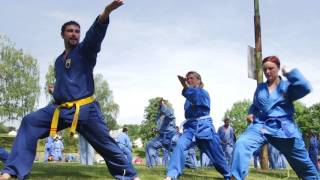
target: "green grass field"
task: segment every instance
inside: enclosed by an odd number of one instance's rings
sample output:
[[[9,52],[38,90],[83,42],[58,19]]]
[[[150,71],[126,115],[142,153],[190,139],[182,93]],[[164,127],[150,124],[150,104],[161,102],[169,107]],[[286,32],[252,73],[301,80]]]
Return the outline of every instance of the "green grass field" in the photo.
[[[84,166],[77,163],[51,163],[47,164],[43,163],[35,163],[29,177],[30,180],[86,180],[90,179],[109,180],[113,179],[109,173],[105,165]],[[259,172],[255,169],[251,169],[247,180],[262,180],[285,179],[296,180],[298,179],[294,172],[291,169],[289,172],[286,170],[273,171],[265,172]],[[184,180],[199,180],[218,179],[223,180],[222,176],[213,168],[201,168],[197,169],[185,169],[183,176],[179,179]],[[165,176],[165,168],[160,166],[155,168],[149,169],[144,166],[135,166],[139,174],[139,177],[143,180],[162,180]],[[0,168],[4,165],[0,164]]]

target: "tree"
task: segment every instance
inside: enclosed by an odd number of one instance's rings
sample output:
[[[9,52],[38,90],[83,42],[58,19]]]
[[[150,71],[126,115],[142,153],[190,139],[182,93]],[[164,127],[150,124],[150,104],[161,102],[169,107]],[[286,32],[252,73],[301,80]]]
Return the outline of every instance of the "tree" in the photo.
[[[53,85],[55,82],[55,73],[53,64],[50,64],[48,68],[48,71],[45,76],[46,81],[44,89],[45,91],[46,98],[52,100],[52,97],[48,90],[48,86],[51,85]]]
[[[295,111],[295,120],[303,134],[306,134],[308,130],[309,129],[316,133],[319,133],[320,125],[320,103],[317,103],[308,108],[303,104],[302,103],[297,101],[297,102],[294,103]]]
[[[294,103],[295,111],[294,118],[299,127],[303,134],[305,133],[310,126],[313,126],[309,123],[311,122],[307,120],[309,117],[309,111],[305,104],[302,103],[298,101],[295,101]]]
[[[118,129],[118,125],[116,121],[117,116],[119,112],[119,105],[115,103],[113,98],[113,94],[109,87],[109,85],[107,81],[103,79],[103,75],[99,74],[94,75],[95,89],[95,96],[97,101],[99,102],[101,110],[105,118],[106,123],[108,128],[111,130]],[[56,83],[55,82],[55,74],[54,67],[51,63],[48,68],[48,72],[46,74],[46,85],[45,90],[47,98],[52,96],[48,93],[48,88],[47,90],[48,85]]]
[[[114,130],[119,128],[116,119],[119,112],[119,105],[115,103],[113,98],[113,94],[109,87],[109,85],[107,81],[103,79],[103,75],[99,74],[96,74],[94,78],[95,84],[95,94],[96,98],[100,105],[101,109],[102,112],[105,118],[107,126],[110,130]]]
[[[9,132],[9,129],[2,123],[0,123],[0,134],[5,134]]]
[[[37,60],[30,55],[26,54],[21,50],[16,49],[11,41],[7,38],[3,36],[0,36],[0,90],[0,117],[3,122],[8,121],[21,120],[23,116],[24,116],[34,110],[37,104],[40,93],[39,78],[39,68]]]
[[[236,137],[237,136],[238,136],[246,129],[247,125],[247,123],[246,118],[248,114],[248,110],[251,104],[252,104],[251,100],[246,99],[244,100],[235,102],[232,106],[231,109],[226,111],[224,116],[229,118],[231,123],[231,124],[235,130]]]
[[[134,140],[140,137],[141,137],[140,130],[141,132],[141,125],[135,124],[129,124],[127,125],[123,125],[123,127],[127,127],[128,129],[128,134],[132,141],[133,140]]]
[[[307,108],[309,109],[309,118],[305,120],[309,122],[310,122],[310,129],[318,134],[320,133],[320,103],[315,103],[317,104],[313,104],[311,107]]]
[[[149,99],[149,105],[145,108],[144,113],[144,119],[142,122],[140,129],[140,133],[142,140],[146,142],[157,135],[158,135],[158,133],[156,129],[156,120],[159,110],[160,104],[160,100],[164,98],[160,97],[157,97],[155,98]],[[170,107],[172,107],[171,103],[168,101],[166,101],[166,104]]]

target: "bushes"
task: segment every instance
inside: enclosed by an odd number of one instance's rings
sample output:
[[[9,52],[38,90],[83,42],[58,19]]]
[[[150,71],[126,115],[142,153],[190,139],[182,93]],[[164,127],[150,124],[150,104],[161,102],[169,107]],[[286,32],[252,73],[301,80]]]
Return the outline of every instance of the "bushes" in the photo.
[[[3,123],[0,123],[0,134],[6,134],[10,131],[9,130],[5,125],[4,127]]]

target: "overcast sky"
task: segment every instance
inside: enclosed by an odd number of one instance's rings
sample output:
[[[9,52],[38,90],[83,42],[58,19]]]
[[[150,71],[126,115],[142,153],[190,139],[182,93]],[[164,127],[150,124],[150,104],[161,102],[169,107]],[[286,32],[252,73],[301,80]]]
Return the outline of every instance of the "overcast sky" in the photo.
[[[256,84],[254,80],[247,78],[247,49],[248,45],[254,46],[253,0],[204,0],[200,1],[180,0],[129,0],[111,15],[111,21],[98,58],[95,73],[101,73],[108,82],[113,92],[115,101],[120,105],[119,124],[140,123],[143,119],[144,109],[148,104],[148,99],[161,96],[170,101],[173,105],[178,124],[184,120],[183,104],[185,99],[181,95],[181,86],[176,76],[183,75],[188,71],[193,70],[198,71],[202,76],[205,86],[211,97],[211,113],[216,126],[222,124],[221,120],[226,110],[231,108],[234,102],[245,99],[252,99]],[[66,1],[46,0],[30,0],[26,1],[12,0],[0,0],[0,33],[7,36],[20,48],[37,59],[40,65],[41,86],[43,90],[48,65],[64,50],[63,42],[60,36],[60,27],[65,21],[76,20],[81,24],[82,37],[95,18],[111,0],[70,0]],[[282,63],[291,68],[298,67],[313,86],[313,92],[300,101],[309,106],[319,101],[320,81],[319,71],[320,63],[320,20],[320,0],[266,0],[260,2],[263,56],[276,55],[280,58]],[[44,107],[48,102],[42,94],[38,107]]]

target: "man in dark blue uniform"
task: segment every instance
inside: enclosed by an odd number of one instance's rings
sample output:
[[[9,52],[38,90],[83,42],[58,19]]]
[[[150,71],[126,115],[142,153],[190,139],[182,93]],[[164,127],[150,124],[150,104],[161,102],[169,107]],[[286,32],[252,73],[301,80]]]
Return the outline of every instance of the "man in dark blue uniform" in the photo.
[[[132,165],[127,160],[119,147],[110,135],[105,123],[98,103],[94,98],[94,91],[93,70],[96,63],[97,54],[100,50],[102,41],[104,38],[109,22],[109,14],[123,4],[123,0],[115,0],[104,8],[104,10],[97,18],[86,34],[83,41],[79,44],[80,34],[80,25],[74,21],[70,21],[64,24],[61,29],[61,35],[64,40],[65,50],[56,60],[55,65],[55,71],[56,81],[53,93],[54,103],[36,111],[24,117],[13,145],[12,152],[9,156],[1,175],[0,180],[10,179],[13,175],[19,179],[25,179],[30,172],[35,156],[37,143],[38,139],[47,137],[50,129],[50,135],[54,136],[56,132],[71,126],[70,131],[72,135],[76,130],[84,136],[95,149],[105,160],[111,174],[117,179],[133,180],[138,180],[137,174]]]

